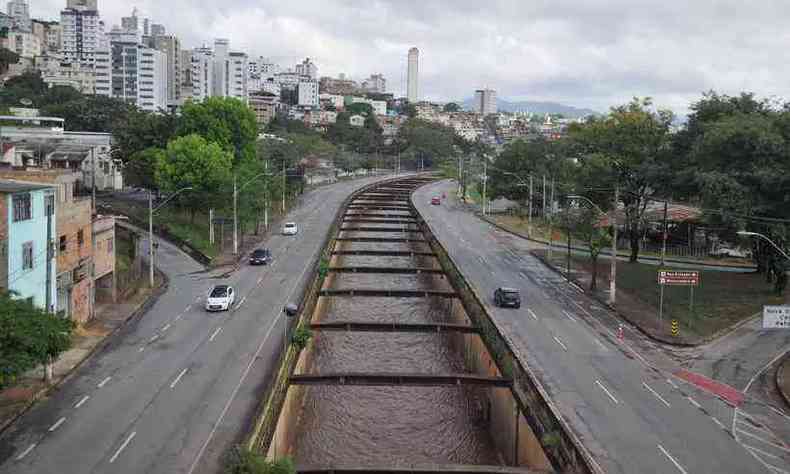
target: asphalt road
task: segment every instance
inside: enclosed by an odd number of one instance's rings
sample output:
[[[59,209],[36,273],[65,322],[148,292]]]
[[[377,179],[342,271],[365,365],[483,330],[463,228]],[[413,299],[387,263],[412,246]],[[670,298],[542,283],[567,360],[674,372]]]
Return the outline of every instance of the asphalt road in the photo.
[[[674,361],[664,356],[654,344],[639,337],[632,328],[626,328],[622,342],[616,334],[618,324],[614,316],[530,255],[527,242],[497,229],[457,206],[452,183],[444,182],[420,188],[414,195],[415,204],[468,280],[481,297],[500,328],[511,341],[521,360],[533,368],[562,414],[606,473],[688,473],[734,473],[741,474],[770,472],[730,434],[724,404],[717,398],[686,386],[673,378]],[[523,297],[521,310],[494,308],[493,293],[499,285],[519,288]],[[449,196],[441,206],[430,206],[430,197],[443,194]]]
[[[222,456],[239,438],[254,411],[276,365],[282,347],[284,326],[282,308],[299,296],[308,276],[309,263],[315,258],[341,203],[353,190],[382,178],[368,178],[315,189],[303,197],[303,203],[286,218],[298,223],[300,232],[297,236],[272,235],[265,245],[273,251],[274,263],[263,268],[244,265],[229,277],[214,279],[186,255],[165,241],[160,244],[157,264],[170,278],[170,288],[143,317],[125,326],[100,353],[89,359],[55,395],[33,408],[0,438],[0,472],[81,474],[92,473],[188,473],[219,472]],[[207,313],[203,308],[207,290],[216,283],[232,284],[237,294],[236,306],[227,313]]]

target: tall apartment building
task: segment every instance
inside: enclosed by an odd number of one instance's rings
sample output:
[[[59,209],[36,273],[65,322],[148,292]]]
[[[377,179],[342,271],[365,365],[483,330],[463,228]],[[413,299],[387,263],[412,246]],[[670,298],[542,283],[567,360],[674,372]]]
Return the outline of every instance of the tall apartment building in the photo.
[[[100,19],[96,0],[68,0],[67,8],[61,11],[62,45],[62,49],[65,62],[83,62],[93,64],[96,51],[107,46],[104,40],[104,24]]]
[[[31,22],[28,5],[26,0],[12,0],[7,3],[7,14],[13,18],[13,29],[18,31],[29,32],[31,31]]]
[[[167,100],[170,105],[177,105],[181,99],[182,68],[181,59],[181,47],[179,39],[174,36],[166,36],[152,35],[150,42],[151,47],[165,54],[167,63]]]
[[[215,39],[213,52],[214,58],[214,64],[213,71],[214,75],[211,96],[225,97],[228,85],[230,72],[229,61],[229,40],[225,39]]]
[[[215,62],[214,53],[212,49],[205,46],[193,50],[191,56],[191,75],[192,91],[191,96],[194,101],[200,102],[213,95],[214,85],[214,68]]]
[[[0,45],[5,48],[13,51],[22,58],[32,59],[42,54],[42,44],[39,37],[29,32],[17,31],[13,31],[8,33],[6,37],[0,39]]]
[[[475,91],[475,111],[479,114],[484,115],[488,115],[497,113],[497,102],[496,91],[489,89],[483,89]]]
[[[42,50],[49,52],[55,53],[60,51],[62,47],[62,30],[61,25],[57,22],[46,21],[34,19],[32,22],[32,33],[39,38],[42,46]]]
[[[192,99],[193,89],[192,66],[192,50],[186,49],[182,49],[180,52],[180,59],[179,63],[181,71],[180,74],[179,91],[179,105],[182,104],[188,100]]]
[[[229,41],[226,39],[216,39],[214,45],[214,60],[213,73],[212,96],[223,97],[232,97],[240,99],[246,103],[248,99],[247,87],[249,68],[247,54],[239,52],[231,52],[229,48]]]
[[[317,66],[309,59],[311,58],[307,58],[301,63],[297,64],[295,68],[295,72],[299,75],[308,77],[311,80],[318,80],[318,71]]]
[[[419,51],[415,46],[408,51],[408,67],[407,90],[407,98],[410,102],[415,103],[419,101],[419,88],[418,84],[419,76]]]
[[[302,107],[319,108],[319,86],[318,81],[310,80],[308,81],[300,81],[298,84],[298,105]]]
[[[158,24],[151,24],[150,27],[150,36],[156,37],[157,36],[165,36],[166,34],[166,29],[164,25]]]
[[[373,93],[386,93],[386,80],[382,74],[373,74],[362,83],[362,87],[365,91]]]
[[[167,58],[164,53],[140,44],[136,32],[121,30],[113,30],[110,34],[110,48],[97,51],[96,59],[96,94],[118,98],[137,105],[142,110],[156,112],[167,108]]]

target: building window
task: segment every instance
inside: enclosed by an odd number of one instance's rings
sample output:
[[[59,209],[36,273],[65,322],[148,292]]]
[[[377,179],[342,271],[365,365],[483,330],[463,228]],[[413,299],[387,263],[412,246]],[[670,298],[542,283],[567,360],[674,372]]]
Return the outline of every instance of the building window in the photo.
[[[13,195],[13,221],[18,222],[32,219],[31,195],[27,192],[26,194]]]
[[[33,269],[33,242],[27,242],[22,245],[22,266],[23,270],[28,270]]]
[[[114,247],[114,240],[112,239],[108,239],[107,244],[108,242],[108,253],[111,254],[112,254]]]
[[[46,216],[49,217],[53,216],[55,211],[55,199],[54,195],[48,195],[46,196],[45,197],[45,208]]]
[[[84,233],[83,229],[80,229],[77,234],[78,246],[81,247],[84,245]]]
[[[67,249],[67,237],[64,235],[59,237],[59,251],[64,253]]]

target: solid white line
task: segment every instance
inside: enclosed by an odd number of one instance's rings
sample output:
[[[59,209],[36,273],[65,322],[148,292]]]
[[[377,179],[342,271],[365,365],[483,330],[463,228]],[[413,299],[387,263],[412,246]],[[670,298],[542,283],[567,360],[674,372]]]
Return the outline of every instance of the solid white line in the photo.
[[[528,309],[528,312],[532,318],[536,321],[538,320],[538,318],[536,314],[530,309]]]
[[[770,409],[781,416],[790,420],[790,416],[779,410],[774,407],[769,406],[768,408]]]
[[[136,432],[132,432],[129,436],[119,448],[109,461],[109,463],[114,463],[120,454],[127,446],[136,435]]]
[[[219,416],[215,422],[209,435],[196,456],[187,474],[192,474],[194,471],[222,421],[234,399],[264,347],[271,333],[279,320],[281,319],[283,312],[277,308],[272,322],[257,349],[243,373],[239,381]],[[295,280],[294,284],[288,294],[288,298],[286,301],[290,300],[297,287],[307,271],[310,265],[306,265],[299,277]],[[310,262],[321,249],[319,248],[311,255]]]
[[[102,388],[112,379],[110,378],[112,377],[108,376],[97,385],[98,388]]]
[[[567,311],[563,310],[563,312],[567,318],[574,322],[577,322],[575,318]]]
[[[222,327],[218,327],[209,338],[209,342],[213,342],[213,341],[218,334],[222,331]]]
[[[76,409],[80,408],[86,401],[90,399],[90,396],[86,395],[73,407]]]
[[[670,407],[670,405],[665,399],[661,397],[661,395],[645,383],[643,381],[643,386],[649,391],[665,405],[665,406]]]
[[[669,379],[667,379],[667,381],[673,388],[678,389],[680,389],[679,388],[673,380]]]
[[[240,309],[238,308],[242,307],[246,300],[247,296],[245,296],[238,304],[235,309]]]
[[[18,456],[17,455],[16,461],[19,461],[26,457],[37,445],[37,443],[33,443]]]
[[[746,427],[750,429],[759,431],[763,432],[772,436],[776,436],[772,432],[764,428],[758,427],[746,422],[739,420],[738,419],[738,424]]]
[[[581,287],[574,283],[571,283],[572,286],[578,291],[583,294],[584,294],[584,291]]]
[[[787,471],[779,468],[770,464],[766,464],[768,463],[764,464],[771,470],[780,474],[790,474],[790,472]]]
[[[781,457],[775,455],[764,451],[747,444],[743,443],[741,443],[744,447],[752,451],[754,451],[768,457],[776,459],[781,459]]]
[[[186,307],[184,311],[184,313],[189,312],[192,306],[191,304],[187,306]]]
[[[162,327],[161,331],[164,332],[168,330],[171,326],[171,324],[170,323],[166,324],[166,325]]]
[[[696,400],[691,397],[687,397],[688,401],[697,408],[700,409],[701,407],[701,406]]]
[[[617,399],[606,389],[600,381],[596,380],[596,384],[602,389],[615,404],[619,403]]]
[[[772,442],[764,439],[752,433],[742,430],[736,430],[740,433],[748,436],[758,440],[763,443],[779,450],[790,453],[790,449],[779,445]]]
[[[603,349],[603,350],[608,351],[608,349],[597,337],[593,336],[592,337],[595,343]]]
[[[172,383],[171,382],[170,388],[172,389],[178,384],[181,379],[186,373],[188,369],[186,367],[185,370],[184,368]]]
[[[63,424],[66,420],[66,418],[65,417],[61,417],[55,424],[50,427],[48,431],[51,432],[53,432]]]
[[[566,351],[569,349],[567,347],[558,337],[554,336],[554,340]]]
[[[774,358],[767,364],[756,373],[754,375],[750,380],[747,385],[743,391],[744,394],[746,394],[750,387],[759,376],[766,370],[786,354],[790,351],[790,349],[788,349],[779,354]]]
[[[722,429],[726,429],[725,425],[720,421],[716,418],[712,418],[715,423]]]
[[[688,474],[686,470],[671,456],[663,446],[659,444],[660,445],[657,445],[659,449],[675,466],[680,472],[684,474]]]

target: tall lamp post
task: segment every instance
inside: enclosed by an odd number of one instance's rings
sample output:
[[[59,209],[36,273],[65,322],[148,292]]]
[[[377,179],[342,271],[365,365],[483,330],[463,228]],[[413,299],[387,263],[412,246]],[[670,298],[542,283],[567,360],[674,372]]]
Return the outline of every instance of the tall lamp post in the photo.
[[[756,237],[761,238],[765,240],[769,243],[783,256],[788,260],[790,260],[790,256],[783,250],[772,240],[768,237],[766,235],[754,232],[744,231],[740,231],[736,233],[741,236]]]
[[[614,306],[616,302],[616,278],[617,256],[617,225],[616,212],[612,211],[612,221],[613,233],[610,278],[610,294],[608,303],[612,306]],[[602,215],[605,216],[609,216],[600,207],[587,197],[580,195],[570,195],[566,198],[577,200],[582,200],[588,203]]]
[[[178,190],[161,203],[155,208],[153,206],[153,192],[149,189],[149,283],[151,288],[153,288],[155,283],[154,278],[154,271],[155,261],[153,227],[153,215],[157,212],[164,206],[178,195],[183,192],[194,189],[190,186]]]

